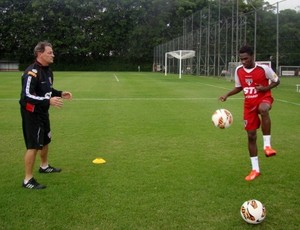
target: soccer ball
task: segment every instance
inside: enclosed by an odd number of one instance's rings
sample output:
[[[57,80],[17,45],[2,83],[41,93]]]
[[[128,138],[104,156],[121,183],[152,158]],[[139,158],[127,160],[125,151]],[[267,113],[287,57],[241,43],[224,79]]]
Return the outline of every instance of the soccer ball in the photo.
[[[217,109],[212,116],[212,121],[215,126],[221,129],[227,128],[230,127],[233,122],[233,117],[231,113],[231,112],[226,109]]]
[[[260,201],[254,199],[244,202],[240,209],[240,212],[242,217],[247,223],[254,224],[258,224],[262,222],[265,219],[266,215],[266,210],[264,206]]]

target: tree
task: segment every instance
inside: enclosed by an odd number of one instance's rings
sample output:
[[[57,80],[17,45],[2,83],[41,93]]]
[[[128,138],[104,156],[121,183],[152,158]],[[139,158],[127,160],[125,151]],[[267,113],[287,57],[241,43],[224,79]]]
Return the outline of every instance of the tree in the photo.
[[[22,63],[27,63],[33,59],[33,48],[39,40],[48,40],[53,44],[56,57],[55,63],[61,66],[81,66],[92,69],[93,63],[103,62],[108,63],[112,60],[120,65],[131,63],[135,65],[145,63],[152,64],[153,47],[183,35],[183,21],[194,13],[208,6],[218,9],[219,0],[94,0],[26,0],[0,0],[0,59],[18,60]],[[291,59],[285,58],[281,60],[294,63],[300,48],[296,45],[290,45],[299,43],[299,12],[293,11],[280,11],[280,39],[290,39],[290,42],[280,46],[281,53],[288,52]],[[273,10],[259,10],[258,42],[258,50],[268,53],[274,53],[275,29],[276,14]],[[253,11],[253,7],[260,8],[266,3],[262,0],[251,0],[251,4],[242,0],[238,0],[241,14]],[[231,18],[231,8],[227,3],[233,0],[220,0],[222,4],[222,12],[226,18]],[[253,33],[253,27],[249,26],[247,33]],[[213,19],[218,20],[218,15],[211,15]]]

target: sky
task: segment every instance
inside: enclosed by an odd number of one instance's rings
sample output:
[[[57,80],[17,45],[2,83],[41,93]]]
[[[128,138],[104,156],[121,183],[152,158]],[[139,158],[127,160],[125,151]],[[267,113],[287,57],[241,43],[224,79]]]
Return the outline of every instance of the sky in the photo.
[[[300,11],[300,0],[265,0],[270,3],[270,4],[276,4],[274,5],[275,7],[277,2],[279,2],[279,10],[290,9],[297,10],[295,11]]]

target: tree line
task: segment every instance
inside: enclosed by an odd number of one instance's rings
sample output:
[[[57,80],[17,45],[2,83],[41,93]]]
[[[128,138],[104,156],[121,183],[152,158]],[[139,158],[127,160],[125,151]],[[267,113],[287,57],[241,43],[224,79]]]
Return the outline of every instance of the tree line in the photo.
[[[53,44],[55,53],[55,69],[62,70],[135,70],[137,66],[141,66],[145,69],[151,70],[153,55],[153,48],[158,45],[182,35],[182,29],[183,19],[195,12],[205,8],[212,4],[217,4],[219,0],[99,0],[25,0],[0,0],[0,60],[14,60],[26,65],[33,60],[33,49],[38,41],[47,40]],[[299,61],[300,45],[300,13],[291,10],[281,12],[284,16],[281,22],[282,38],[287,40],[288,44]],[[252,8],[242,0],[238,0],[242,11],[246,11]],[[266,3],[261,0],[254,0],[257,8]],[[268,43],[267,38],[263,38],[264,42]],[[227,3],[230,0],[220,0]]]

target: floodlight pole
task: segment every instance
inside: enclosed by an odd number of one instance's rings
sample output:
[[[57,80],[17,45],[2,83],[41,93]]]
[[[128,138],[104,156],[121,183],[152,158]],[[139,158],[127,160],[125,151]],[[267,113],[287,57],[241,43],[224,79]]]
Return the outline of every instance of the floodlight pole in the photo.
[[[254,36],[254,59],[256,62],[256,55],[257,41],[257,11],[255,8],[255,21]]]
[[[167,61],[167,57],[168,53],[166,51],[165,56],[165,76],[167,76],[167,63],[168,65]]]
[[[239,57],[238,54],[239,46],[238,42],[239,34],[239,4],[238,0],[236,2],[236,48],[235,46],[236,50],[236,59],[237,61]]]
[[[279,64],[279,2],[277,2],[277,27],[276,42],[277,43],[276,48],[276,72],[279,76],[279,68],[278,70]]]
[[[254,17],[255,15],[254,22],[255,25],[254,26],[254,60],[256,60],[256,52],[257,40],[256,36],[257,38],[257,8],[253,5],[251,1],[247,1],[251,6],[254,10],[254,14],[255,12]]]

